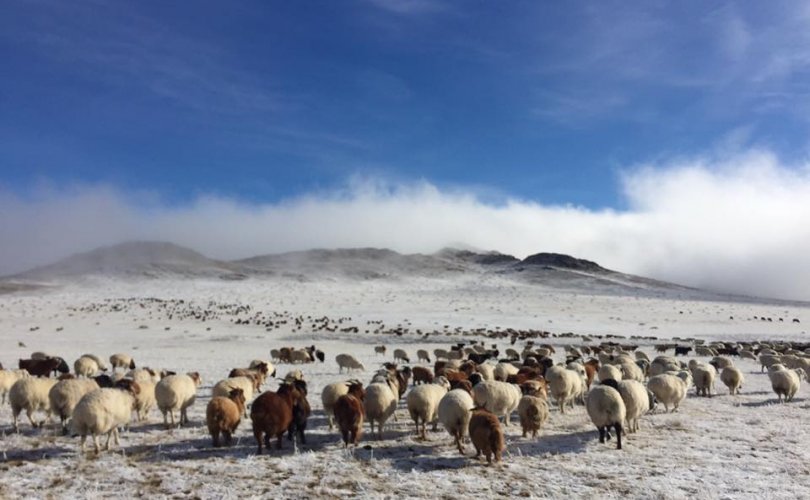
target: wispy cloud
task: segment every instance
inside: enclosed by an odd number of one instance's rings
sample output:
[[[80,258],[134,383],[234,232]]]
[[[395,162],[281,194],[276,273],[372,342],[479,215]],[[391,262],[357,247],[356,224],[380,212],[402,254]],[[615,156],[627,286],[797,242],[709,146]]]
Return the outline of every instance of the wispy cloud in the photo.
[[[0,272],[6,273],[49,262],[73,252],[131,239],[166,240],[191,247],[217,258],[239,258],[257,254],[320,247],[384,246],[406,252],[432,252],[452,242],[462,242],[479,248],[494,249],[523,256],[540,251],[559,251],[591,259],[615,269],[712,289],[777,297],[810,299],[810,226],[810,167],[784,165],[768,150],[749,150],[729,155],[673,159],[626,170],[621,180],[628,210],[594,210],[573,206],[550,206],[510,198],[493,204],[468,190],[440,188],[428,182],[392,183],[357,177],[340,190],[313,193],[274,204],[249,203],[222,197],[202,196],[185,205],[167,205],[148,193],[136,196],[108,186],[84,186],[54,190],[41,190],[22,196],[0,191]]]

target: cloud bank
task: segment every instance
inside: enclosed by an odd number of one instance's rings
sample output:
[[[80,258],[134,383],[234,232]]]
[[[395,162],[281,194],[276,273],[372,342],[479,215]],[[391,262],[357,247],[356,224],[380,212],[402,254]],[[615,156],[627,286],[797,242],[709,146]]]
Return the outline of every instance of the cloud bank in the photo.
[[[371,179],[352,179],[343,189],[305,195],[272,204],[247,203],[223,197],[201,196],[183,205],[165,203],[150,194],[130,194],[110,186],[88,185],[38,189],[24,195],[0,190],[0,274],[9,274],[99,246],[130,240],[166,240],[195,249],[211,257],[229,259],[301,249],[372,246],[389,248],[402,252],[432,252],[450,244],[461,243],[485,250],[494,249],[521,257],[541,251],[556,251],[594,260],[609,268],[708,289],[763,296],[810,300],[810,169],[806,166],[785,166],[768,150],[751,150],[722,158],[708,157],[674,160],[638,166],[623,173],[620,184],[627,208],[598,210],[572,206],[548,206],[515,198],[492,204],[471,190],[439,188],[427,181],[393,184]]]

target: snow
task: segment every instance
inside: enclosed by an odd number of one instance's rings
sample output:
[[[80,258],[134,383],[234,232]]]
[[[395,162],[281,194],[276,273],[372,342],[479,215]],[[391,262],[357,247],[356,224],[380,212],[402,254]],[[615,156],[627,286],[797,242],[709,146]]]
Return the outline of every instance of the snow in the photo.
[[[147,424],[133,423],[129,431],[121,433],[121,447],[98,456],[78,454],[78,438],[57,435],[56,424],[33,430],[23,416],[20,435],[12,432],[9,404],[0,407],[1,497],[70,498],[194,496],[202,498],[270,497],[456,497],[460,495],[537,497],[718,498],[810,498],[810,476],[807,386],[803,385],[792,404],[779,404],[757,362],[734,359],[747,377],[740,396],[730,396],[719,380],[714,398],[697,398],[693,388],[677,413],[643,416],[639,433],[628,435],[620,452],[612,441],[603,446],[582,405],[562,416],[554,407],[539,439],[522,438],[516,414],[507,430],[507,449],[502,464],[490,466],[471,457],[472,445],[466,444],[466,456],[459,455],[450,436],[441,428],[418,441],[402,398],[395,421],[389,419],[382,442],[366,432],[357,450],[344,450],[337,431],[328,432],[319,395],[325,384],[356,377],[369,382],[373,368],[391,357],[394,348],[404,348],[415,360],[416,349],[446,348],[460,340],[482,339],[473,330],[501,331],[508,328],[576,334],[545,339],[554,346],[584,343],[579,335],[620,335],[654,357],[653,344],[672,338],[808,341],[809,306],[799,303],[661,298],[641,290],[635,295],[555,289],[553,284],[529,284],[489,276],[473,278],[422,278],[365,281],[330,279],[300,281],[279,277],[238,281],[183,279],[125,280],[111,277],[80,280],[45,289],[0,294],[0,360],[7,368],[36,350],[63,356],[70,363],[86,351],[105,357],[118,351],[131,354],[139,366],[201,372],[204,381],[185,429],[164,430],[159,412],[154,409]],[[295,366],[305,371],[313,413],[309,423],[306,446],[284,440],[284,449],[257,456],[249,419],[240,424],[233,447],[213,449],[203,419],[212,386],[233,368],[268,356],[272,347],[313,345],[326,352],[326,362]],[[293,320],[274,328],[234,322],[260,312],[286,319],[328,317],[337,331],[313,330],[309,319],[298,330]],[[366,372],[340,375],[333,357],[340,352],[351,353],[368,368]],[[184,313],[216,310],[220,315],[201,321]],[[388,357],[374,355],[373,345],[388,345]],[[483,339],[505,349],[509,339]],[[277,364],[280,377],[294,367]],[[399,328],[403,335],[373,333],[379,329],[387,332]],[[339,330],[356,325],[358,333]],[[272,380],[264,389],[276,389]]]

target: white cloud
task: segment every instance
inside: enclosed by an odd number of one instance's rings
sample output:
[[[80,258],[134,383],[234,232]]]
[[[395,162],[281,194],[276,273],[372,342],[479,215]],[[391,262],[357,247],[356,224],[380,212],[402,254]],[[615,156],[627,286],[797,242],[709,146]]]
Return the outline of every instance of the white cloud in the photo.
[[[756,295],[810,299],[810,171],[806,166],[785,166],[769,151],[753,150],[721,158],[701,157],[640,166],[625,173],[621,181],[628,209],[596,211],[574,206],[547,206],[514,198],[498,204],[486,203],[475,193],[459,189],[441,189],[427,182],[393,185],[373,180],[353,180],[342,190],[307,195],[273,204],[254,204],[221,197],[203,196],[184,206],[170,205],[150,195],[131,196],[109,186],[88,186],[55,190],[40,190],[26,197],[0,190],[0,273],[14,272],[101,245],[136,239],[166,240],[194,248],[210,256],[225,259],[316,247],[387,247],[404,252],[432,252],[454,241],[522,256],[541,251],[555,251],[595,260],[606,267],[694,286]]]

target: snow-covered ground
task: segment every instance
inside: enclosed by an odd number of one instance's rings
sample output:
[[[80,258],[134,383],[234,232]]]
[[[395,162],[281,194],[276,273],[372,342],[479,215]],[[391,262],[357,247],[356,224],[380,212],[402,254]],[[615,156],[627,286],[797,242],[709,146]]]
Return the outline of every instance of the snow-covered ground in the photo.
[[[191,426],[167,432],[156,409],[147,424],[135,424],[121,436],[121,447],[98,457],[78,454],[78,439],[59,435],[54,426],[34,430],[24,421],[19,435],[12,432],[9,404],[0,407],[0,498],[66,498],[154,496],[196,496],[204,498],[269,497],[455,497],[462,495],[543,497],[724,498],[810,498],[810,475],[807,386],[803,386],[792,404],[778,404],[767,377],[753,361],[735,361],[747,377],[740,396],[730,396],[718,380],[717,397],[696,398],[693,389],[677,413],[644,416],[639,433],[626,437],[624,450],[600,444],[583,406],[563,415],[554,409],[539,439],[521,438],[516,416],[507,430],[507,451],[501,464],[489,467],[471,457],[472,447],[461,457],[443,428],[418,441],[403,402],[380,442],[367,433],[357,450],[345,451],[337,432],[328,432],[319,397],[325,384],[349,378],[339,374],[334,358],[339,352],[351,353],[367,366],[364,373],[351,375],[367,382],[384,358],[374,354],[373,345],[386,344],[390,351],[401,346],[415,358],[416,348],[445,348],[459,340],[484,339],[473,331],[494,332],[509,328],[551,332],[550,344],[584,343],[579,335],[621,335],[654,357],[655,339],[681,338],[808,341],[809,307],[799,304],[678,300],[639,296],[590,295],[486,277],[467,280],[336,281],[250,280],[238,282],[166,279],[130,282],[99,278],[48,290],[30,290],[0,295],[0,363],[9,368],[35,350],[63,356],[69,363],[88,351],[105,357],[115,352],[128,352],[140,366],[200,372],[204,378],[197,402],[190,410]],[[211,387],[231,369],[268,356],[271,347],[313,345],[326,352],[326,362],[301,366],[309,384],[312,409],[306,445],[295,447],[285,440],[284,449],[257,457],[249,419],[241,423],[234,447],[213,449],[203,421]],[[235,323],[258,314],[275,319],[274,326]],[[325,317],[336,331],[313,330],[314,319]],[[186,313],[218,310],[218,315],[202,321]],[[509,347],[509,339],[487,339],[502,349]],[[289,318],[304,317],[300,330]],[[279,376],[293,367],[279,365]],[[555,337],[570,332],[577,336]]]

